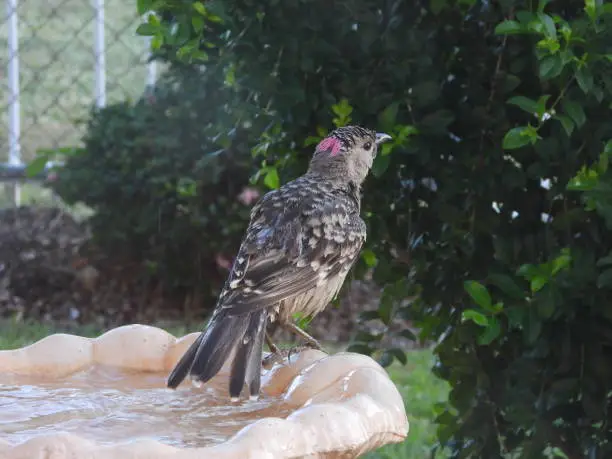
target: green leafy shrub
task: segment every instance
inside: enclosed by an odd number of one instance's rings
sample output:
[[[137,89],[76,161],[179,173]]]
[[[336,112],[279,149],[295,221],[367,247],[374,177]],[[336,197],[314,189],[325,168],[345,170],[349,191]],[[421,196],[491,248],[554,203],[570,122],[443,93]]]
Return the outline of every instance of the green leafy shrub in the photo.
[[[337,2],[275,1],[152,2],[142,0],[141,8],[154,7],[161,18],[140,32],[154,36],[156,46],[185,60],[211,58],[206,50],[213,47],[233,76],[234,90],[250,95],[251,106],[268,122],[254,150],[265,157],[261,176],[271,185],[298,174],[307,158],[314,133],[321,135],[334,123],[351,121],[389,131],[402,140],[377,159],[373,179],[367,184],[363,209],[370,230],[362,268],[374,268],[374,278],[385,286],[378,316],[385,324],[402,315],[419,323],[422,339],[438,339],[436,373],[452,385],[449,408],[438,417],[440,440],[452,449],[454,457],[611,458],[612,310],[608,304],[611,286],[609,255],[612,249],[609,153],[612,134],[612,7],[604,1],[450,1],[382,2],[371,0],[342,0]],[[376,350],[380,337],[362,336],[363,351]]]
[[[251,201],[259,194],[255,188],[247,188],[252,167],[252,160],[240,129],[217,129],[223,122],[228,93],[212,71],[176,65],[161,77],[155,88],[137,101],[117,103],[93,112],[87,126],[83,150],[66,158],[66,165],[58,170],[58,178],[53,183],[54,190],[68,203],[82,202],[96,211],[90,221],[95,241],[104,252],[120,259],[137,262],[144,273],[162,282],[164,288],[192,293],[197,291],[206,298],[215,295],[226,273],[222,265],[227,265],[236,250],[249,214]]]

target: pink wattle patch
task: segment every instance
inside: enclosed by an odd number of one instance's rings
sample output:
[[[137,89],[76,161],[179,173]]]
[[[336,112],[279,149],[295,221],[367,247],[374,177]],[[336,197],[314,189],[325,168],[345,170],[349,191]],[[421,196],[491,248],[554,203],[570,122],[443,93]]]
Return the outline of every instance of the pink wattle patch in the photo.
[[[320,142],[317,147],[317,151],[330,151],[331,156],[335,156],[340,152],[341,148],[341,141],[334,137],[327,137]]]

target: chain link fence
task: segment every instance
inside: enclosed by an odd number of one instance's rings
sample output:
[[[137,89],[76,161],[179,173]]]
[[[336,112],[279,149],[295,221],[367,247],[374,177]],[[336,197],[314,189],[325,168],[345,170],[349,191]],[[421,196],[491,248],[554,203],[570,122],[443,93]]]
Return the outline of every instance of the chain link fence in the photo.
[[[136,12],[135,2],[120,0],[4,0],[6,12],[0,26],[0,162],[16,165],[26,163],[33,158],[38,150],[80,146],[83,130],[83,123],[93,105],[103,106],[116,101],[139,97],[148,85],[155,81],[156,65],[147,63],[149,44],[147,39],[136,35],[135,30],[140,20]]]

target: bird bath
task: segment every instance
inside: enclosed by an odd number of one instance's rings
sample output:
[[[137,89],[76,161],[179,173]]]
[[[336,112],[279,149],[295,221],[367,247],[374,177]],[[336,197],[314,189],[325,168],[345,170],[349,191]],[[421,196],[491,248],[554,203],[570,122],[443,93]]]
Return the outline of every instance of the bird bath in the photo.
[[[200,388],[185,383],[175,391],[165,388],[165,377],[199,333],[193,333],[179,339],[158,328],[140,325],[130,325],[111,330],[95,339],[63,334],[52,335],[24,348],[0,352],[0,457],[8,459],[47,457],[55,459],[87,457],[91,459],[140,458],[241,458],[354,457],[386,444],[400,442],[407,436],[408,424],[402,398],[382,367],[369,357],[351,353],[327,354],[309,349],[291,356],[291,360],[264,370],[260,400],[247,399],[232,403],[227,392],[228,367],[224,367],[218,376]]]

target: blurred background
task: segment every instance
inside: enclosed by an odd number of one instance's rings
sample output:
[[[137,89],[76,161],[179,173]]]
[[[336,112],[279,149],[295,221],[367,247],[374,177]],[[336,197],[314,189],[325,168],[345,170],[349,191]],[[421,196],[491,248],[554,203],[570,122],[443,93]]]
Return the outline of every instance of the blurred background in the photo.
[[[311,322],[296,318],[322,341],[372,356],[386,366],[404,398],[412,429],[407,440],[368,455],[391,458],[611,458],[612,311],[608,301],[612,288],[612,179],[608,168],[612,147],[612,4],[603,0],[505,1],[450,0],[228,1],[6,0],[6,13],[0,27],[0,345],[4,348],[22,346],[57,330],[93,336],[121,324],[139,322],[161,326],[176,334],[197,330],[206,322],[232,261],[253,204],[262,194],[303,173],[315,144],[335,127],[357,123],[393,135],[378,156],[364,191],[363,214],[369,230],[367,246],[337,301]]]

